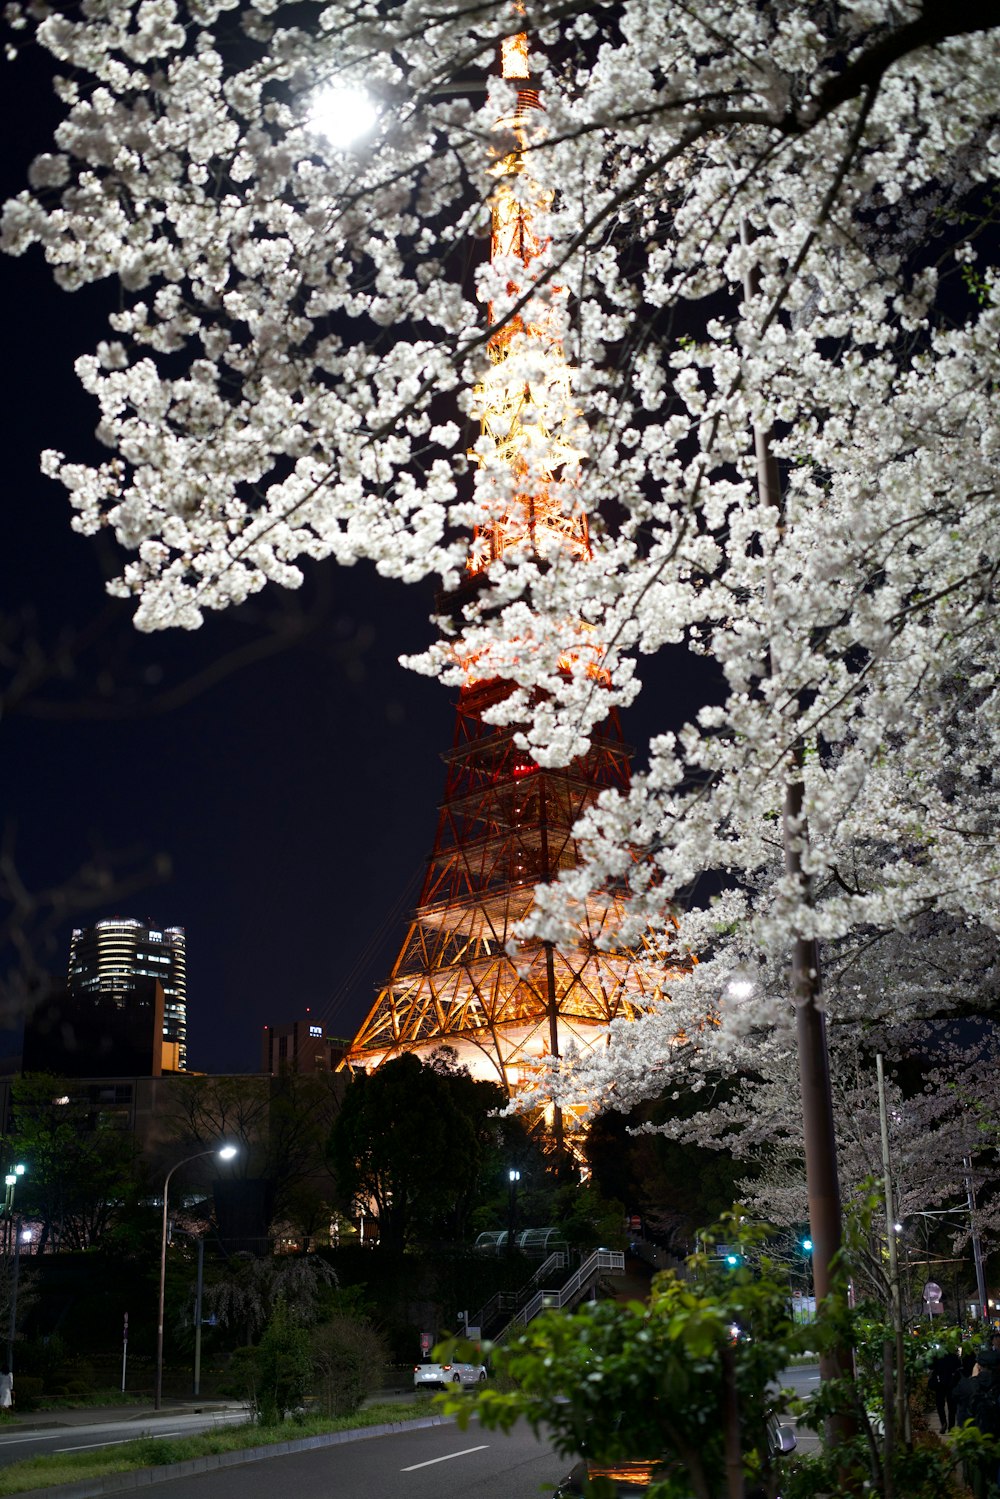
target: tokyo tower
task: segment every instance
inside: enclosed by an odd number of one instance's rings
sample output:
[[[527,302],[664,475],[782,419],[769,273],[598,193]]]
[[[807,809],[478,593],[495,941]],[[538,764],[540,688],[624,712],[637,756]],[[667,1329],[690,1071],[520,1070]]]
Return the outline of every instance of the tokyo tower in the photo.
[[[474,1076],[499,1082],[511,1096],[537,1086],[548,1060],[606,1045],[609,1021],[637,1016],[664,993],[664,984],[683,970],[650,946],[627,952],[607,943],[624,914],[621,890],[590,896],[570,945],[515,937],[515,929],[534,906],[536,890],[579,862],[573,824],[605,788],[627,789],[630,761],[614,714],[593,737],[588,752],[564,768],[539,767],[514,741],[514,729],[484,722],[484,714],[510,692],[503,679],[481,679],[470,659],[460,695],[434,844],[418,902],[390,976],[345,1056],[348,1067],[369,1069],[408,1051],[425,1057],[447,1045]],[[544,559],[557,552],[578,562],[591,556],[586,517],[564,504],[560,474],[575,454],[568,435],[578,414],[571,406],[570,376],[555,315],[561,290],[550,288],[544,308],[504,319],[489,341],[490,369],[477,395],[477,409],[490,458],[511,476],[507,498],[474,534],[468,566],[470,592],[490,563],[515,546]],[[530,80],[527,36],[519,33],[502,43],[502,75],[518,87],[517,113],[507,124],[515,147],[493,166],[491,258],[514,302],[530,284],[545,248],[534,227],[550,196],[530,179],[525,144],[528,121],[541,104]],[[558,1146],[563,1143],[563,1111],[548,1104],[535,1114]]]

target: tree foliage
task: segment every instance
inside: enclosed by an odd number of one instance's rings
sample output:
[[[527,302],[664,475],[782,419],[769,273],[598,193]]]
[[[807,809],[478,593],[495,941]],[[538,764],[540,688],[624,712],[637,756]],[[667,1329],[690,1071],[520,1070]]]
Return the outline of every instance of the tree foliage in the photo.
[[[996,916],[996,804],[990,752],[998,731],[995,636],[998,306],[994,266],[999,118],[994,15],[987,5],[706,3],[694,9],[635,0],[604,8],[539,2],[524,13],[544,107],[525,126],[523,193],[536,182],[540,253],[527,286],[499,262],[465,275],[464,245],[483,229],[511,86],[475,93],[512,18],[501,0],[465,8],[339,3],[198,4],[146,0],[73,14],[10,6],[15,41],[29,29],[55,59],[65,121],[4,218],[3,245],[14,254],[40,244],[63,288],[116,277],[124,297],[107,339],[78,363],[112,456],[91,468],[51,453],[45,466],[68,486],[81,531],[108,526],[133,553],[114,590],[137,598],[139,627],[187,626],[272,582],[295,586],[307,559],[371,560],[386,575],[458,581],[474,527],[491,527],[507,502],[510,476],[499,438],[481,433],[471,478],[458,417],[479,420],[476,390],[490,367],[481,316],[556,319],[574,374],[563,404],[546,388],[548,431],[564,456],[554,489],[589,518],[592,554],[584,560],[511,548],[420,667],[461,683],[469,660],[512,685],[491,715],[516,724],[539,762],[567,762],[610,708],[640,690],[634,658],[664,650],[712,656],[724,682],[721,700],[653,739],[647,773],[587,815],[587,862],[541,900],[540,925],[554,937],[590,888],[632,873],[631,931],[662,927],[683,907],[685,941],[704,959],[664,1014],[634,1028],[635,1067],[609,1053],[578,1085],[593,1097],[657,1087],[676,1031],[717,1008],[735,967],[765,957],[755,1002],[759,1019],[787,1015],[789,941],[865,944],[953,925],[975,943],[991,941]],[[372,89],[379,109],[374,134],[350,149],[329,143],[314,125],[315,90],[332,81]],[[546,379],[528,340],[513,339],[509,358],[537,393]],[[775,860],[787,788],[784,842],[798,865],[794,879]]]
[[[95,1247],[140,1195],[140,1172],[135,1140],[130,1128],[115,1112],[81,1093],[79,1082],[44,1074],[28,1074],[15,1079],[11,1086],[15,1129],[4,1145],[10,1160],[24,1163],[28,1169],[17,1185],[16,1209],[41,1221],[39,1252],[46,1248],[83,1249]]]
[[[495,82],[481,106],[473,88],[514,22],[501,0],[460,8],[354,1],[140,2],[65,13],[14,4],[7,14],[55,56],[65,120],[4,217],[3,245],[14,254],[40,244],[64,288],[115,277],[124,293],[107,338],[77,364],[111,456],[90,467],[49,452],[44,467],[68,487],[80,531],[109,527],[132,554],[112,590],[136,598],[139,628],[188,627],[273,582],[296,587],[308,560],[370,560],[387,576],[461,582],[468,554],[535,485],[589,526],[583,555],[529,539],[502,552],[441,617],[441,640],[414,665],[453,685],[488,676],[508,685],[486,717],[514,727],[538,764],[568,764],[606,715],[641,690],[641,658],[666,650],[715,663],[718,699],[688,715],[667,714],[630,789],[601,797],[576,828],[584,862],[536,892],[531,935],[559,942],[595,891],[629,880],[628,916],[608,941],[681,935],[700,961],[647,1018],[612,1025],[612,1045],[564,1068],[556,1094],[626,1107],[687,1066],[682,1034],[732,1069],[751,1033],[784,1050],[794,1023],[953,1011],[970,986],[944,974],[929,997],[919,969],[928,943],[951,941],[996,962],[998,659],[996,650],[999,321],[995,271],[1000,112],[995,10],[975,0],[869,0],[807,8],[786,0],[706,0],[695,8],[632,0],[603,8],[543,0],[523,12],[541,103],[511,137],[514,86]],[[418,1139],[395,1178],[386,1158],[352,1179],[377,1199],[391,1243],[404,1245],[421,1207],[407,1185],[423,1173],[429,1204],[445,1205],[444,1178]],[[468,274],[463,248],[485,225],[499,170],[515,199],[531,201],[537,256],[500,255]],[[365,83],[379,101],[373,135],[350,149],[323,138],[313,113],[316,87]],[[505,422],[487,411],[492,340],[505,323],[505,388],[519,392],[523,443],[514,484]],[[570,364],[555,380],[535,326],[552,329]],[[816,1267],[828,1270],[837,1232],[831,1220]],[[842,980],[823,992],[821,949]]]
[[[282,1303],[286,1314],[303,1327],[313,1326],[322,1318],[327,1294],[336,1284],[336,1276],[330,1266],[318,1255],[267,1255],[262,1257],[246,1253],[237,1253],[227,1257],[211,1276],[205,1287],[204,1304],[221,1325],[243,1329],[248,1341],[260,1336],[278,1302]]]
[[[410,1053],[388,1062],[371,1074],[357,1073],[330,1134],[330,1152],[341,1194],[376,1204],[381,1244],[390,1251],[401,1251],[412,1241],[449,1225],[453,1236],[459,1238],[489,1162],[495,1129],[494,1114],[505,1105],[505,1095],[497,1085],[473,1080],[468,1074],[445,1063],[426,1064]]]
[[[882,1412],[882,1351],[892,1332],[865,1306],[850,1316],[848,1338],[859,1350],[860,1381],[827,1381],[816,1395],[799,1400],[780,1386],[780,1376],[794,1356],[845,1335],[829,1319],[807,1326],[790,1318],[786,1265],[771,1255],[771,1232],[734,1209],[698,1236],[704,1247],[688,1259],[684,1271],[664,1270],[654,1278],[649,1304],[592,1303],[573,1312],[540,1314],[521,1333],[490,1352],[496,1371],[511,1377],[476,1393],[473,1403],[446,1393],[442,1404],[464,1426],[473,1413],[484,1427],[508,1431],[518,1419],[547,1432],[566,1459],[583,1453],[598,1471],[632,1463],[652,1468],[651,1499],[723,1499],[746,1492],[789,1499],[858,1492],[932,1499],[952,1493],[961,1462],[975,1463],[994,1446],[973,1429],[960,1430],[945,1442],[896,1443],[891,1458],[877,1431],[892,1415]],[[775,1463],[766,1418],[793,1412],[802,1426],[822,1427],[828,1416],[848,1411],[855,1421],[851,1440]],[[927,1361],[929,1337],[909,1339],[906,1359],[912,1376]],[[715,1249],[721,1243],[737,1252],[733,1267]],[[597,1496],[611,1489],[595,1478],[590,1492]],[[451,1343],[441,1353],[461,1356]]]
[[[187,1151],[209,1150],[234,1142],[239,1149],[230,1169],[235,1176],[264,1182],[268,1218],[281,1217],[297,1228],[302,1225],[307,1233],[313,1231],[333,1197],[333,1183],[325,1160],[327,1137],[339,1105],[343,1082],[326,1073],[304,1074],[289,1072],[280,1076],[190,1077],[171,1094],[170,1132]]]
[[[518,1418],[550,1430],[555,1446],[565,1457],[583,1453],[601,1465],[640,1460],[657,1464],[660,1486],[649,1491],[665,1498],[693,1494],[708,1499],[726,1492],[726,1431],[736,1435],[747,1475],[759,1479],[772,1473],[765,1422],[769,1408],[781,1409],[784,1400],[772,1393],[777,1377],[803,1343],[803,1330],[789,1318],[785,1276],[764,1258],[732,1269],[700,1252],[689,1261],[691,1279],[669,1270],[655,1277],[649,1303],[594,1302],[572,1314],[544,1313],[492,1354],[496,1367],[512,1379],[511,1389],[492,1387],[477,1394],[476,1410],[482,1424],[508,1431]],[[708,1237],[741,1245],[747,1256],[763,1236],[738,1216],[730,1216]],[[734,1325],[754,1336],[736,1343]],[[452,1399],[449,1407],[463,1420],[461,1407]]]

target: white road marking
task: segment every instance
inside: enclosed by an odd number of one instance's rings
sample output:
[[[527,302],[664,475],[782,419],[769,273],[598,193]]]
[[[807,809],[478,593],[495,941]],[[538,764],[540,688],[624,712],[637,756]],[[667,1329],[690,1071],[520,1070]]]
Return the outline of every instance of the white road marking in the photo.
[[[54,1449],[56,1453],[64,1453],[108,1446],[126,1444],[137,1439],[135,1438],[129,1438],[112,1440],[112,1441],[83,1444],[78,1444],[74,1446]]]
[[[487,1450],[489,1444],[482,1444],[475,1447],[457,1452],[450,1453],[440,1457],[403,1468],[399,1471],[406,1472],[413,1471],[461,1456],[466,1455],[482,1450]]]

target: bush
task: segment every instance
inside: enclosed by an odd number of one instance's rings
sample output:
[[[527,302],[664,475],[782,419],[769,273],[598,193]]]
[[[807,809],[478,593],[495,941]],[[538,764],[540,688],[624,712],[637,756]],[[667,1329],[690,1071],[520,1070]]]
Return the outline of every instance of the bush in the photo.
[[[230,1391],[247,1400],[260,1424],[272,1425],[303,1409],[312,1371],[309,1333],[283,1299],[278,1298],[258,1346],[236,1349],[231,1361],[227,1386]]]
[[[313,1387],[322,1414],[335,1417],[349,1415],[359,1408],[366,1396],[381,1386],[387,1354],[381,1338],[367,1319],[337,1316],[312,1331],[311,1340]]]
[[[61,1335],[54,1334],[49,1337],[40,1339],[28,1339],[18,1345],[17,1354],[17,1366],[22,1378],[26,1375],[40,1378],[48,1388],[66,1379],[66,1370],[71,1358]]]
[[[43,1380],[38,1377],[27,1375],[16,1375],[14,1385],[14,1399],[16,1408],[22,1411],[33,1411],[37,1409],[43,1388]]]

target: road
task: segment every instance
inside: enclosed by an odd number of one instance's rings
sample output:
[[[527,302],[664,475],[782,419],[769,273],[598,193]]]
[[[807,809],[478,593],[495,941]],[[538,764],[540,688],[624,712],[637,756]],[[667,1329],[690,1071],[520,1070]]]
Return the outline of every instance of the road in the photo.
[[[820,1381],[818,1363],[812,1362],[806,1364],[787,1367],[781,1373],[779,1382],[782,1387],[791,1388],[797,1396],[804,1397],[814,1394],[818,1388]],[[786,1415],[781,1418],[783,1424],[789,1424],[795,1427],[799,1453],[805,1453],[817,1450],[820,1444],[818,1435],[806,1427],[800,1427],[792,1417]]]
[[[208,1412],[187,1412],[133,1415],[90,1422],[52,1425],[32,1430],[14,1427],[0,1431],[0,1467],[42,1453],[66,1452],[114,1445],[149,1435],[157,1437],[187,1435],[248,1420],[246,1410],[241,1408]],[[53,1423],[59,1422],[59,1415],[53,1415]]]
[[[544,1440],[539,1441],[520,1423],[509,1436],[483,1430],[473,1421],[464,1433],[452,1424],[398,1432],[387,1436],[352,1441],[315,1451],[292,1454],[157,1484],[156,1499],[273,1499],[273,1495],[294,1495],[296,1499],[371,1499],[543,1499],[544,1490],[565,1475],[572,1463],[558,1457]]]
[[[537,1499],[541,1485],[555,1483],[572,1466],[520,1426],[511,1437],[482,1431],[474,1421],[464,1434],[452,1425],[423,1428],[347,1442],[315,1452],[287,1455],[185,1479],[167,1481],[162,1499],[248,1499],[249,1495],[294,1490],[297,1499],[328,1499],[333,1479],[341,1499],[372,1499],[400,1495],[411,1499],[530,1499]],[[148,1435],[165,1436],[188,1434],[246,1420],[246,1412],[240,1408],[202,1412],[146,1413],[80,1423],[81,1412],[74,1413],[74,1422],[30,1431],[16,1427],[0,1431],[0,1467],[42,1452],[67,1452],[111,1446]],[[780,1382],[804,1395],[819,1383],[816,1364],[784,1369]],[[804,1430],[799,1433],[800,1447],[809,1449],[816,1439]]]

